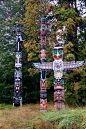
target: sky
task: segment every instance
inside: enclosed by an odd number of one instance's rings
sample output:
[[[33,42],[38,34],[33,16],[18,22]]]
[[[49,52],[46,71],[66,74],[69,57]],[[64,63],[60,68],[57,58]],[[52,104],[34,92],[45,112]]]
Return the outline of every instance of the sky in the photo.
[[[81,16],[84,17],[86,16],[86,7],[84,2],[82,2],[83,1],[80,2],[77,0],[77,7],[79,11],[80,9],[80,4],[82,3],[84,8],[83,7],[82,11],[80,11]],[[85,14],[82,15],[82,12],[85,13]]]
[[[79,0],[76,0],[76,5],[78,10],[82,9],[80,8],[80,4],[82,3],[84,8],[80,11],[80,15],[83,17],[85,17],[86,16],[86,9],[84,1],[83,3],[82,0],[81,1],[81,3]],[[59,0],[52,0],[54,1],[50,2],[50,3],[54,4],[52,5],[58,4]],[[82,15],[82,13],[85,13],[85,14]]]

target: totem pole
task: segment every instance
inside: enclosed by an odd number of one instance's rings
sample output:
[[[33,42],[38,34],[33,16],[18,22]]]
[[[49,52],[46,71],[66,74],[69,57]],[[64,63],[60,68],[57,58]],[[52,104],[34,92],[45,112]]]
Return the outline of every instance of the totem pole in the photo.
[[[46,70],[41,70],[40,73],[41,71],[40,85],[40,111],[42,112],[46,112],[47,110],[47,93],[46,86],[47,88],[46,74]],[[41,20],[41,64],[45,62],[46,62],[46,19],[45,15],[42,15]]]
[[[54,106],[56,110],[57,108],[60,109],[60,108],[65,109],[64,102],[65,101],[64,96],[64,91],[63,93],[64,86],[63,71],[63,61],[62,63],[63,55],[63,50],[62,46],[55,46],[53,49],[53,56],[54,60],[53,64],[54,76],[54,91],[55,89],[54,95],[54,99],[55,105]]]
[[[53,55],[54,61],[52,62],[47,62],[37,63],[33,63],[33,67],[39,70],[39,71],[43,71],[54,70],[54,90],[55,90],[54,94],[54,98],[55,106],[54,104],[55,109],[65,109],[64,101],[65,101],[63,89],[64,89],[64,85],[63,70],[65,70],[76,69],[82,67],[84,65],[85,61],[71,61],[65,62],[67,61],[62,61],[63,57],[63,49],[61,45],[59,46],[60,45],[56,45],[55,47],[54,45],[53,51]],[[46,97],[47,99],[47,96]]]
[[[19,106],[19,104],[22,108],[22,96],[21,98],[22,94],[22,60],[23,46],[23,41],[21,35],[20,29],[17,29],[16,41],[16,45],[15,60],[15,65],[14,80],[14,91],[13,104],[13,108],[15,106]]]

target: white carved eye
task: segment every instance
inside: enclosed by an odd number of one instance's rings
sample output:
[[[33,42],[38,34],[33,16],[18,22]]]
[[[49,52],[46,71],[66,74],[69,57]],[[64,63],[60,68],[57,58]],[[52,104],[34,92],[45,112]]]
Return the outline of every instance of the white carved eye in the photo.
[[[19,89],[19,86],[17,86],[16,89]]]

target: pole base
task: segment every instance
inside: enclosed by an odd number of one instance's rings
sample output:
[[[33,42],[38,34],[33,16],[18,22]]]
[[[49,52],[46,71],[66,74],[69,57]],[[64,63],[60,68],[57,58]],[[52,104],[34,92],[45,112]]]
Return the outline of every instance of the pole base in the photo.
[[[47,109],[40,109],[40,112],[47,112]]]
[[[13,97],[13,107],[16,107],[14,106],[18,107],[20,107],[18,106],[22,107],[22,97]]]

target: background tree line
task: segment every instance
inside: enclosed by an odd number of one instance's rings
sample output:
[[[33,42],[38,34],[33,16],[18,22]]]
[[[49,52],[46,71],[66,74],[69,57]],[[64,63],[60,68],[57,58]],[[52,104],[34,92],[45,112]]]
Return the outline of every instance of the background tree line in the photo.
[[[1,13],[0,18],[0,69],[0,102],[3,103],[12,103],[13,95],[14,79],[14,75],[15,53],[15,36],[16,34],[15,29],[11,29],[13,28],[17,28],[17,24],[21,27],[25,27],[25,31],[22,32],[22,36],[24,40],[27,40],[24,42],[23,57],[23,91],[23,103],[31,103],[31,102],[35,103],[39,102],[40,85],[39,80],[40,82],[40,74],[37,70],[32,67],[32,62],[40,62],[40,31],[41,15],[44,14],[47,16],[47,30],[46,57],[46,61],[48,62],[53,61],[53,53],[52,55],[53,46],[60,43],[64,43],[63,47],[64,49],[64,60],[68,61],[77,60],[85,60],[86,54],[86,16],[82,17],[82,14],[86,12],[83,12],[84,7],[86,6],[86,2],[83,0],[81,3],[79,0],[80,5],[77,5],[76,0],[68,1],[70,0],[62,0],[56,3],[55,1],[37,0],[21,0],[18,2],[15,0],[14,1],[10,0],[9,2],[5,0],[0,1],[0,9]],[[85,105],[86,103],[86,65],[83,66],[83,67],[77,70],[73,70],[65,71],[65,76],[64,74],[65,80],[65,84],[64,88],[68,90],[65,92],[65,96],[66,102],[70,105]],[[47,73],[47,81],[48,97],[48,101],[53,101],[54,86],[53,81],[53,71],[51,71]],[[80,6],[80,9],[78,9],[78,6]]]

